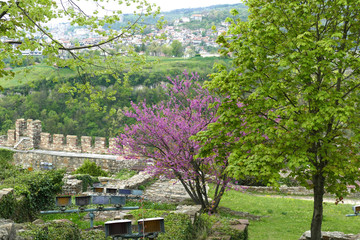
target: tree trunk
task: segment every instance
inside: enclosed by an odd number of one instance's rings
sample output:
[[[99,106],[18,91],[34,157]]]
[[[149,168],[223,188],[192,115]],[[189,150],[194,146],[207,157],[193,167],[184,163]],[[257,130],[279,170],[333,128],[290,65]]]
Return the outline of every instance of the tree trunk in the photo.
[[[323,215],[323,199],[324,191],[325,179],[322,175],[322,171],[318,171],[320,172],[318,173],[313,176],[314,192],[314,205],[312,221],[311,226],[311,240],[321,240],[321,230]]]

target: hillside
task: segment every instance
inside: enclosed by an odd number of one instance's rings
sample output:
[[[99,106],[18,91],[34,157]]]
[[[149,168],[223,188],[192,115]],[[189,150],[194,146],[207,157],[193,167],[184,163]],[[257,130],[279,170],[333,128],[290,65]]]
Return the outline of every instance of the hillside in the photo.
[[[195,14],[200,14],[204,16],[203,21],[202,20],[203,25],[209,25],[209,23],[218,26],[228,17],[231,17],[230,10],[233,9],[237,9],[239,13],[239,17],[245,22],[248,16],[248,10],[247,12],[248,7],[242,3],[237,4],[230,4],[216,5],[207,7],[199,8],[187,8],[174,10],[167,12],[162,12],[159,16],[155,18],[149,17],[144,19],[144,24],[149,25],[153,25],[163,16],[169,25],[174,25],[175,20],[179,19],[183,17],[190,17]],[[115,29],[119,27],[124,25],[129,21],[136,19],[132,14],[124,14],[124,21],[121,23],[114,24],[113,27]]]
[[[44,132],[76,135],[101,136],[105,137],[116,136],[128,121],[121,112],[130,106],[130,101],[137,102],[146,99],[148,104],[153,104],[166,99],[163,89],[159,83],[167,81],[167,76],[174,77],[181,74],[185,69],[189,72],[197,72],[203,80],[208,80],[208,75],[213,72],[212,67],[215,62],[230,63],[229,59],[217,58],[204,58],[199,57],[190,59],[176,58],[161,58],[159,63],[152,67],[131,75],[129,81],[131,87],[125,87],[110,75],[90,78],[91,83],[98,89],[103,91],[106,97],[113,93],[115,98],[99,98],[95,103],[104,108],[100,110],[96,109],[88,100],[88,95],[79,92],[74,94],[60,91],[64,86],[75,86],[82,78],[68,69],[61,69],[49,68],[52,74],[44,72],[45,68],[35,65],[29,73],[20,72],[18,81],[12,81],[13,86],[4,90],[3,95],[0,99],[0,135],[6,134],[8,129],[13,128],[15,120],[19,118],[42,120]],[[4,79],[0,79],[0,84],[4,84]],[[26,81],[20,77],[25,76]],[[58,81],[53,81],[55,76]]]

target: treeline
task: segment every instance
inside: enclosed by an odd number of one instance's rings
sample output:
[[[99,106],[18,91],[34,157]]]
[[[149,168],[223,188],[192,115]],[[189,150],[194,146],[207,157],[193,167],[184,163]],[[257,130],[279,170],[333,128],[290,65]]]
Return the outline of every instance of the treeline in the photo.
[[[6,89],[0,99],[0,135],[6,135],[8,129],[13,129],[15,120],[19,118],[30,119],[38,119],[42,121],[43,132],[48,132],[52,134],[57,133],[68,135],[84,136],[84,135],[110,137],[116,136],[126,123],[131,123],[121,112],[130,107],[131,101],[138,102],[146,99],[148,104],[154,104],[167,98],[163,91],[162,83],[167,82],[167,76],[174,77],[181,74],[186,65],[178,64],[178,68],[164,67],[160,66],[159,70],[155,72],[148,70],[131,75],[129,79],[130,86],[126,87],[122,84],[118,82],[110,75],[86,78],[95,86],[97,90],[101,90],[105,93],[105,97],[97,99],[95,103],[102,107],[102,110],[96,109],[88,100],[88,94],[76,92],[72,94],[59,91],[65,86],[75,86],[78,82],[82,81],[84,76],[79,76],[66,79],[56,82],[43,79],[35,81],[31,85],[24,85]],[[207,68],[199,68],[199,74],[202,79],[206,80],[213,64],[209,64]],[[115,100],[106,97],[115,90]],[[189,71],[193,71],[190,67]]]
[[[163,12],[158,16],[154,18],[152,17],[148,17],[144,18],[144,24],[149,25],[155,25],[162,15],[169,25],[173,25],[174,21],[182,17],[190,17],[194,14],[203,14],[204,16],[202,22],[193,21],[189,23],[186,23],[186,27],[193,29],[205,28],[210,29],[213,25],[218,26],[228,17],[233,17],[230,13],[231,9],[235,9],[240,13],[237,17],[244,21],[246,21],[249,14],[248,11],[248,7],[242,3],[237,4],[228,4],[218,5],[206,7],[197,8],[179,9],[167,12]],[[130,14],[124,14],[123,22],[118,22],[112,25],[110,28],[118,30],[122,27],[124,27],[127,22],[136,20],[137,16]],[[143,33],[146,34],[146,31]]]

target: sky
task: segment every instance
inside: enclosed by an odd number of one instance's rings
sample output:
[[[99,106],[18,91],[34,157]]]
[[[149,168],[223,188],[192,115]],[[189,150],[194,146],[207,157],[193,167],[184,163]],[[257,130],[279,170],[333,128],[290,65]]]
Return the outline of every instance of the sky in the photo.
[[[154,3],[158,6],[160,6],[162,12],[170,11],[175,9],[204,7],[209,6],[223,4],[234,4],[241,3],[243,0],[146,0],[150,3]],[[104,6],[106,10],[102,10],[100,6],[95,3],[94,1],[76,0],[76,4],[83,10],[88,14],[94,10],[98,10],[102,15],[102,11],[105,14],[111,12],[111,10],[121,10],[125,13],[131,13],[135,10],[134,3],[129,8],[124,5],[120,5],[116,2],[120,0],[109,0],[111,3],[101,3],[100,5]],[[60,1],[67,7],[70,1],[62,0],[55,0],[60,3],[57,5],[61,6]]]
[[[241,3],[241,0],[149,0],[149,2],[157,4],[161,9],[161,11],[168,11],[176,9],[187,8],[193,8],[209,6],[221,4],[234,4]]]

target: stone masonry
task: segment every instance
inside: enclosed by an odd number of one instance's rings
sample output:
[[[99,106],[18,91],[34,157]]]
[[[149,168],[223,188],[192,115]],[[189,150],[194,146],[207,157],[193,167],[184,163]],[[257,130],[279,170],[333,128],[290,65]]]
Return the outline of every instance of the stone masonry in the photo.
[[[75,152],[51,151],[43,150],[22,150],[12,149],[15,153],[13,157],[14,159],[14,164],[21,165],[25,168],[41,169],[41,164],[44,163],[51,164],[52,168],[58,169],[65,168],[67,172],[71,172],[77,169],[87,160],[94,162],[104,170],[114,173],[118,172],[122,169],[132,169],[134,166],[143,165],[146,167],[148,163],[140,158],[125,159],[125,158],[121,156],[100,154],[77,153]]]
[[[53,134],[42,132],[41,120],[23,119],[17,119],[15,126],[15,130],[8,130],[7,136],[0,136],[0,145],[21,150],[26,150],[37,149],[55,151],[63,151],[81,153],[108,154],[112,154],[112,151],[115,149],[116,143],[114,138],[109,138],[107,147],[107,139],[103,137],[94,137],[94,142],[91,136],[82,136],[79,138],[73,135]]]

